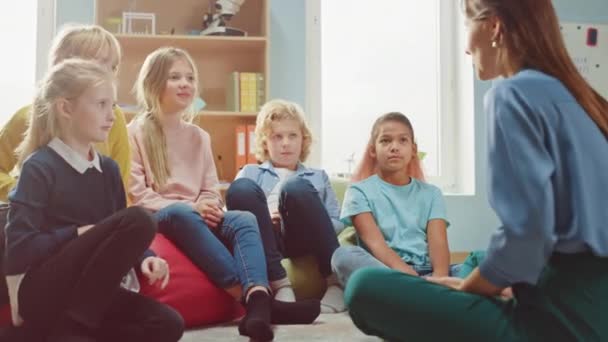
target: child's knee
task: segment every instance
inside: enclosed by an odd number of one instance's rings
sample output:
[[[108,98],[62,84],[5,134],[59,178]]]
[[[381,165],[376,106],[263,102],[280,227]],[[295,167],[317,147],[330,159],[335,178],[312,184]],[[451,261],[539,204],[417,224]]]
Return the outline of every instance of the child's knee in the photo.
[[[339,246],[334,252],[331,258],[331,263],[333,270],[337,270],[343,267],[349,263],[352,259],[352,257],[360,253],[361,247],[357,246]]]
[[[342,265],[344,258],[345,260],[345,256],[348,252],[346,251],[346,247],[351,247],[349,246],[339,246],[334,252],[331,257],[331,261],[330,261],[332,269],[336,272],[337,272]]]
[[[247,230],[256,231],[259,235],[259,230],[258,226],[257,219],[253,213],[246,211],[235,210],[231,210],[224,214],[224,224],[230,226],[233,230],[238,231],[249,231]]]
[[[137,206],[133,206],[125,209],[125,220],[130,223],[134,224],[135,229],[137,229],[139,234],[143,236],[149,236],[153,237],[157,231],[157,225],[149,212],[141,207]]]
[[[226,197],[237,195],[247,194],[248,193],[255,192],[259,187],[253,180],[246,178],[240,178],[233,181],[229,187],[226,193]]]
[[[200,213],[190,206],[184,203],[175,203],[161,210],[164,212],[159,212],[160,215],[156,217],[159,224],[159,228],[163,233],[169,223],[169,227],[176,228],[180,230],[188,227],[192,228],[196,227],[197,229],[202,221]]]
[[[289,195],[290,196],[300,196],[309,194],[311,191],[315,192],[316,190],[310,181],[301,177],[292,177],[286,181],[283,186],[281,192]]]

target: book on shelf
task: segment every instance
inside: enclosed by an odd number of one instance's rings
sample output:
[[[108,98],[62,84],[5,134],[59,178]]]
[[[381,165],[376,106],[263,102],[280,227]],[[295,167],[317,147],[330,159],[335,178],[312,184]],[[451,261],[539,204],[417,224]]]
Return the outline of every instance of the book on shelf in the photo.
[[[246,72],[233,71],[228,77],[226,88],[226,107],[228,111],[243,112],[257,112],[265,102],[266,93],[264,73]]]
[[[227,83],[226,96],[226,107],[228,111],[240,112],[240,89],[239,72],[235,71],[229,74]]]
[[[247,129],[246,125],[237,125],[235,129],[236,137],[235,165],[235,175],[247,164]]]
[[[266,97],[265,87],[265,83],[264,74],[260,73],[255,73],[256,89],[256,108],[255,112],[258,112],[263,105],[264,105]]]
[[[240,106],[242,111],[247,112],[252,112],[256,111],[256,89],[257,85],[255,77],[255,73],[245,72],[240,72]]]
[[[247,164],[255,164],[257,163],[257,159],[255,154],[256,148],[255,125],[248,125],[246,126],[247,130],[247,148],[248,154],[247,152],[246,160]]]

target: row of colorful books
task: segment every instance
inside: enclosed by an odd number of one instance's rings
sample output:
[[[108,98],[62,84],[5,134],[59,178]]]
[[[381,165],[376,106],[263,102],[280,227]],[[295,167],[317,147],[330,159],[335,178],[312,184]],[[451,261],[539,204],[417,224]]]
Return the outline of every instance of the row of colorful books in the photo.
[[[226,92],[226,106],[228,111],[243,112],[257,112],[264,103],[265,101],[265,85],[264,76],[262,73],[248,72],[242,72],[234,71],[229,76]]]

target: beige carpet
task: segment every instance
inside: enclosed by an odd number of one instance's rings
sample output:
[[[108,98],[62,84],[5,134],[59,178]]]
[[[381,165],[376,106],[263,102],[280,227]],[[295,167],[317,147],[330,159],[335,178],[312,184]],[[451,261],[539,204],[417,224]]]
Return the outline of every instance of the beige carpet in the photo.
[[[312,341],[353,342],[378,342],[383,340],[377,338],[365,335],[356,328],[350,319],[347,313],[339,314],[323,314],[311,325],[276,325],[274,331],[275,337],[274,341],[287,341],[291,342]],[[188,331],[179,342],[197,342],[201,341],[218,342],[246,342],[250,340],[242,336],[238,335],[237,323],[227,323],[227,324]]]

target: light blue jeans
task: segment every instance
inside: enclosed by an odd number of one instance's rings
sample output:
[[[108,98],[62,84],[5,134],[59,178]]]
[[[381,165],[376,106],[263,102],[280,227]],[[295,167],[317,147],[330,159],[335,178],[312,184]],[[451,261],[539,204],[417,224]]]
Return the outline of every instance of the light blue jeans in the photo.
[[[253,286],[262,286],[268,288],[268,281],[265,258],[259,231],[255,216],[249,212],[237,211],[228,211],[224,213],[224,219],[217,228],[210,229],[197,211],[188,205],[177,203],[168,206],[155,213],[153,217],[158,223],[158,231],[164,235],[170,240],[198,267],[218,286],[222,288],[228,288],[241,283],[244,293]]]
[[[346,286],[346,284],[351,275],[357,270],[368,267],[377,268],[384,268],[388,269],[388,267],[360,246],[341,246],[333,254],[331,262],[332,268],[342,286]],[[433,270],[431,265],[425,265],[419,266],[415,265],[411,265],[420,276],[430,276]],[[450,265],[450,276],[458,275],[461,265],[457,264],[458,265]]]

